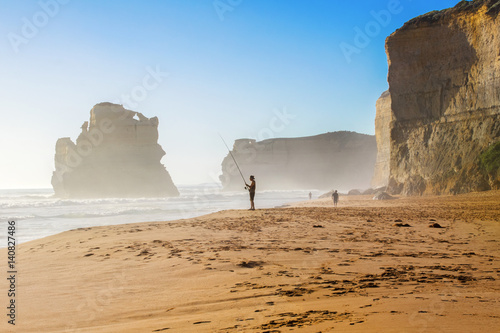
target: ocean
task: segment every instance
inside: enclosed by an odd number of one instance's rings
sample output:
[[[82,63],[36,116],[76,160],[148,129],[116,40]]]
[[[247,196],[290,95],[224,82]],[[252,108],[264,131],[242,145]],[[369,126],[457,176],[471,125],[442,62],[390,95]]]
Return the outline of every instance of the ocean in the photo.
[[[45,237],[69,230],[86,227],[112,225],[139,222],[168,221],[190,218],[228,209],[248,209],[250,205],[247,191],[243,189],[238,192],[223,192],[219,184],[193,185],[178,186],[180,196],[173,198],[114,198],[92,199],[64,199],[56,198],[52,189],[34,189],[0,190],[0,248],[7,247],[7,235],[8,221],[16,220],[16,243],[21,243]],[[272,208],[292,202],[307,200],[309,192],[313,193],[313,198],[317,198],[322,192],[315,190],[295,191],[257,191],[255,202],[256,208]]]

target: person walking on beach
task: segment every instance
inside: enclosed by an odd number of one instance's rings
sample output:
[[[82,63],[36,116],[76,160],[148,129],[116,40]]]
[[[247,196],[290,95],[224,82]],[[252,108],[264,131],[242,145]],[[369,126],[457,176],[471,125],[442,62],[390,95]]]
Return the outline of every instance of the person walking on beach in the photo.
[[[252,174],[250,177],[251,184],[249,185],[245,183],[246,186],[249,191],[250,197],[251,206],[250,210],[255,210],[254,200],[256,187],[255,177]]]
[[[309,200],[313,199],[312,198],[312,194],[313,193],[309,192]]]
[[[337,207],[339,196],[338,192],[337,191],[336,189],[332,194],[332,196],[333,202],[335,207]]]

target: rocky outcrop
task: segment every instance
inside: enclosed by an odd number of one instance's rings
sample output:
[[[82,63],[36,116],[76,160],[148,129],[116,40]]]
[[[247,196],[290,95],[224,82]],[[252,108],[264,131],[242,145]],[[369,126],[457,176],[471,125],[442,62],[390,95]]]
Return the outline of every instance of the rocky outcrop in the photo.
[[[374,136],[350,132],[333,132],[310,137],[270,139],[258,142],[251,139],[244,139],[236,140],[233,147],[232,154],[240,166],[245,178],[253,174],[256,178],[258,190],[270,189],[274,190],[319,189],[346,189],[355,187],[362,188],[368,187],[373,173],[376,156],[376,142]],[[244,185],[241,177],[229,153],[222,163],[222,173],[220,177],[224,190],[242,190]]]
[[[391,99],[389,91],[385,91],[377,101],[376,104],[375,131],[377,146],[377,156],[374,173],[371,184],[374,188],[387,186],[388,184],[390,173],[390,136],[393,117],[391,106]]]
[[[392,197],[392,196],[385,192],[378,192],[374,195],[373,200],[392,200],[397,198]]]
[[[492,144],[500,139],[500,1],[484,0],[462,1],[453,8],[420,16],[408,22],[387,39],[386,44],[389,66],[388,78],[393,120],[390,127],[390,170],[389,191],[409,195],[456,193],[490,189],[495,180],[489,179],[480,167],[479,156]]]
[[[85,122],[82,126],[82,131],[75,143],[69,138],[61,138],[56,142],[55,169],[52,178],[52,184],[56,196],[61,197],[85,198],[92,197],[154,197],[175,196],[180,195],[165,167],[159,162],[165,153],[158,143],[158,117],[148,118],[140,113],[124,109],[123,106],[109,103],[101,103],[94,106],[90,112],[90,122]]]

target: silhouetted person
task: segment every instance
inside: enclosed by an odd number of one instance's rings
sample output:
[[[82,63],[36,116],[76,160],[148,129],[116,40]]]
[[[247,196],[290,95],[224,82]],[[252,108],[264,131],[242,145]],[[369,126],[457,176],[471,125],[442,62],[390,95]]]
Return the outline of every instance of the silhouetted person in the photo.
[[[252,174],[250,177],[251,184],[249,185],[245,183],[249,191],[250,197],[251,206],[250,210],[255,210],[254,201],[255,193],[256,189],[256,185],[255,178]]]
[[[335,207],[337,207],[339,196],[338,192],[337,191],[336,189],[332,194],[332,196],[333,202]]]
[[[312,198],[312,194],[313,193],[309,192],[309,200],[313,199]]]

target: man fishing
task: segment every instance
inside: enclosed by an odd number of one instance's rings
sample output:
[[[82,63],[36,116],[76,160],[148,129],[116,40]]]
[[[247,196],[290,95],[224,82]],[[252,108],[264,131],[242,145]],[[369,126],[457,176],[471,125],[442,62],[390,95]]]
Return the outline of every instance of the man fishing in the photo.
[[[255,210],[254,200],[256,187],[255,177],[252,174],[250,177],[251,184],[249,185],[245,183],[246,187],[249,191],[250,197],[251,206],[250,210]]]
[[[254,200],[256,188],[256,186],[255,178],[252,174],[250,177],[251,184],[250,185],[246,183],[245,179],[237,162],[231,151],[227,145],[225,141],[219,133],[220,137],[226,147],[236,166],[240,174],[242,179],[246,186],[247,187],[244,188],[249,190],[251,206],[250,210],[255,210]]]

